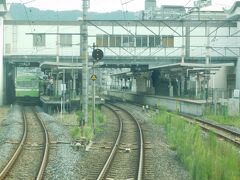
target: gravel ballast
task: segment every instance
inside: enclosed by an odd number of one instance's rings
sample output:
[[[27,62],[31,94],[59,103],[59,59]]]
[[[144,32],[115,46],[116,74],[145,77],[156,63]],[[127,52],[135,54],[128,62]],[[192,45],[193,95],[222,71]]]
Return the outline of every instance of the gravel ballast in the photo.
[[[38,107],[38,113],[44,122],[49,132],[50,140],[50,151],[49,160],[45,174],[45,179],[88,179],[89,168],[90,169],[94,168],[97,158],[101,153],[102,149],[91,149],[87,151],[82,147],[79,149],[73,146],[73,140],[69,133],[69,127],[77,124],[77,122],[66,115],[64,122],[45,113]],[[151,168],[155,176],[148,179],[167,179],[165,180],[178,179],[190,179],[188,173],[177,158],[177,154],[169,148],[164,137],[164,130],[159,126],[153,125],[150,120],[151,113],[143,113],[141,109],[132,105],[128,105],[128,110],[131,110],[132,114],[141,122],[143,129],[146,141],[151,143],[151,148],[148,152],[148,157],[153,160]],[[2,121],[0,128],[0,149],[1,153],[0,156],[1,166],[4,164],[15,148],[16,144],[8,142],[19,142],[22,134],[22,125],[21,110],[19,106],[13,106],[9,114],[6,119]],[[106,115],[108,120],[102,131],[97,133],[93,141],[97,143],[102,143],[101,140],[108,136],[111,129],[112,129],[111,122],[111,118],[107,113]]]
[[[11,156],[15,151],[19,142],[21,141],[22,133],[23,133],[22,116],[20,106],[16,105],[14,105],[10,110],[9,114],[4,118],[0,125],[0,169],[2,169],[6,164]]]

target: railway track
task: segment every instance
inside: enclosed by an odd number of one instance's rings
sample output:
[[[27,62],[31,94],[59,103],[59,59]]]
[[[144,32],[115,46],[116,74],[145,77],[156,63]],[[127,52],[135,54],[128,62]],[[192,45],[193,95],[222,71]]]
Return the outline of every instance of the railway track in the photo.
[[[142,108],[138,107],[137,106],[125,103],[117,103],[117,105],[125,109],[128,109],[135,118],[137,118],[138,122],[142,123],[141,124],[142,130],[144,134],[144,168],[143,179],[148,180],[148,179],[150,180],[155,179],[154,174],[155,174],[154,169],[155,169],[154,165],[153,161],[154,162],[155,155],[154,154],[152,142],[152,136],[150,135],[149,134],[151,130],[149,127],[146,127],[146,123],[145,122],[150,120],[151,115],[148,114],[150,113],[142,112]]]
[[[227,141],[234,144],[235,145],[239,147],[240,147],[240,132],[238,132],[223,125],[205,119],[190,115],[182,113],[178,113],[178,115],[182,116],[185,120],[193,124],[195,124],[197,123],[203,130],[212,132],[218,136],[218,137],[222,138]],[[141,105],[137,104],[133,104],[139,107],[141,107]],[[170,110],[169,112],[171,112]]]
[[[113,105],[108,105],[108,107],[112,109],[120,121],[120,126],[118,134],[116,141],[106,162],[104,166],[97,179],[142,179],[143,173],[144,148],[143,136],[141,128],[139,124],[136,120],[130,113],[123,109],[117,106]]]
[[[0,174],[0,179],[43,179],[43,174],[47,163],[49,147],[49,140],[47,131],[45,126],[32,107],[24,107],[22,113],[24,126],[23,131],[22,139],[18,147],[12,157],[8,162]]]
[[[179,114],[179,115],[185,118],[188,122],[192,123],[196,123],[203,129],[207,131],[210,131],[214,133],[218,136],[234,144],[239,147],[240,147],[240,133],[236,131],[231,129],[224,126],[211,121],[207,120],[192,116],[180,113]]]

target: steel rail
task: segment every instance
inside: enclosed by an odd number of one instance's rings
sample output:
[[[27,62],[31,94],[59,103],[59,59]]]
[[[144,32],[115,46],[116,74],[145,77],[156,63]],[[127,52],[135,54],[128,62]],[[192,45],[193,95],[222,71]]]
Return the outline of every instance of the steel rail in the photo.
[[[111,109],[114,114],[115,114],[119,121],[120,125],[118,136],[115,143],[109,156],[106,162],[97,179],[98,180],[100,180],[104,179],[105,176],[113,160],[119,146],[120,140],[122,135],[123,127],[123,123],[120,117],[116,112],[114,109],[109,106],[105,105],[107,108]]]
[[[27,133],[27,119],[24,110],[22,111],[22,115],[24,123],[24,130],[22,138],[20,143],[17,149],[10,160],[8,162],[0,174],[0,179],[4,179],[7,175],[10,170],[20,155],[26,141]],[[36,111],[33,110],[35,115],[39,121],[44,131],[45,142],[44,153],[42,160],[41,165],[38,171],[38,174],[36,178],[38,180],[43,179],[43,174],[47,164],[49,148],[49,138],[48,133],[45,126],[43,122],[36,112]]]
[[[18,147],[12,157],[8,162],[4,168],[1,172],[0,175],[0,179],[4,179],[13,165],[16,161],[20,154],[23,148],[26,141],[27,133],[27,122],[25,113],[22,110],[22,115],[24,123],[24,128],[22,138],[20,143]]]
[[[120,109],[126,113],[134,120],[138,127],[139,134],[140,148],[139,156],[138,169],[138,173],[137,178],[138,180],[142,180],[143,178],[144,157],[144,142],[143,135],[140,124],[139,123],[132,114],[125,109],[116,105],[111,105],[114,106]]]
[[[240,147],[240,133],[238,132],[227,128],[213,122],[207,121],[207,120],[196,117],[191,116],[186,114],[180,113],[178,114],[181,116],[187,118],[186,120],[189,121],[188,119],[190,119],[199,123],[200,123],[199,125],[202,129],[213,132],[214,133],[218,136],[223,138],[228,141]],[[221,131],[223,133],[220,133]],[[209,128],[214,128],[212,129]],[[214,129],[215,129],[216,130],[212,130]],[[218,132],[219,130],[220,132]],[[205,126],[206,125],[208,126]]]
[[[49,139],[48,132],[44,123],[35,110],[34,113],[40,122],[41,125],[44,131],[45,143],[44,153],[40,168],[36,179],[39,180],[43,179],[43,174],[46,168],[48,160],[49,150]]]

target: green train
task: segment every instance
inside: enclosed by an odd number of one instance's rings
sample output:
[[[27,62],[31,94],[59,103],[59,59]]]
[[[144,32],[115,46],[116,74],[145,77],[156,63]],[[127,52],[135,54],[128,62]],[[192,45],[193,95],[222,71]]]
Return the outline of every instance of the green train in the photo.
[[[34,103],[38,101],[39,101],[40,92],[39,89],[40,80],[39,76],[35,73],[24,73],[22,74],[18,74],[15,79],[15,91],[16,101],[19,102],[25,102]]]

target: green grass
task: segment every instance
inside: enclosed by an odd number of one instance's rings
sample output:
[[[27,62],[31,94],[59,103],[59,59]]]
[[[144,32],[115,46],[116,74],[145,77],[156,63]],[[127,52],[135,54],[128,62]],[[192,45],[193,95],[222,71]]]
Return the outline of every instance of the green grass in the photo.
[[[70,133],[73,138],[75,139],[79,139],[82,137],[86,138],[87,140],[91,140],[94,136],[94,134],[92,126],[92,110],[90,106],[88,116],[88,121],[85,125],[84,128],[82,128],[79,126],[75,126],[70,129]],[[103,126],[106,122],[106,118],[100,110],[101,109],[96,108],[95,115],[95,133],[101,132],[103,130]],[[77,117],[76,120],[78,125],[80,120],[83,116],[83,114],[81,111],[77,111],[76,113]]]
[[[235,147],[228,143],[224,141],[218,141],[217,137],[212,134],[204,134],[200,128],[196,125],[193,125],[186,122],[178,116],[173,114],[170,114],[165,111],[160,111],[160,113],[153,118],[153,123],[159,124],[164,127],[167,139],[169,144],[171,148],[177,151],[178,156],[180,160],[188,170],[191,175],[191,178],[195,180],[222,180],[236,180],[240,179],[240,157],[239,153]]]
[[[211,120],[213,120],[217,122],[222,124],[235,126],[240,128],[240,116],[231,116],[215,115],[206,115],[205,117]]]

